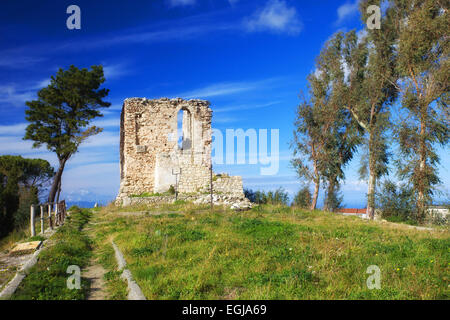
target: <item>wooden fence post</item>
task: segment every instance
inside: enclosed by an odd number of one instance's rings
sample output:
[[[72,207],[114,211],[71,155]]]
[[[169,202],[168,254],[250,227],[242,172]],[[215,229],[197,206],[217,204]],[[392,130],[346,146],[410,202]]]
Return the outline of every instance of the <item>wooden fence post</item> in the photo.
[[[59,226],[60,224],[59,209],[59,203],[56,203],[55,208],[55,226]]]
[[[31,218],[30,216],[31,224],[30,223],[31,230],[31,235],[33,238],[36,234],[35,229],[35,205],[31,205],[31,209],[30,207],[31,213],[30,211]]]
[[[40,218],[41,230],[41,234],[44,234],[44,206],[42,205],[40,205]]]
[[[48,216],[50,229],[53,230],[52,220],[51,213],[52,205],[50,202],[48,205]]]

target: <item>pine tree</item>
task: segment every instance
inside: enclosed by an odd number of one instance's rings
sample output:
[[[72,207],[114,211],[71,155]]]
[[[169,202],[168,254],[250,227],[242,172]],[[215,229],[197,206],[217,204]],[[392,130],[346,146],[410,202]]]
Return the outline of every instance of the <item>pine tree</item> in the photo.
[[[62,173],[67,162],[73,154],[77,152],[79,145],[90,136],[100,133],[102,129],[94,126],[88,127],[90,120],[103,116],[98,109],[104,107],[109,107],[111,103],[101,100],[108,95],[109,89],[99,89],[105,80],[102,66],[92,66],[90,71],[85,68],[79,69],[72,65],[68,70],[59,69],[56,75],[52,77],[49,85],[38,92],[38,99],[26,102],[27,107],[26,114],[26,120],[30,122],[26,129],[25,139],[34,140],[33,147],[39,147],[45,143],[48,150],[56,153],[59,163],[59,167],[54,178],[48,197],[49,202],[54,202],[57,193],[60,188]]]

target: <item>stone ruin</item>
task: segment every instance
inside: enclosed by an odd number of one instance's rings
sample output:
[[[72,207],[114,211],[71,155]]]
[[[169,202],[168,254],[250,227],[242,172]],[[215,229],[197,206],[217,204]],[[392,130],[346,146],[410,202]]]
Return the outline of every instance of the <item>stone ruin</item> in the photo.
[[[211,159],[212,131],[211,126],[212,112],[209,101],[199,100],[184,100],[180,98],[172,99],[164,98],[153,100],[142,98],[128,98],[124,102],[121,114],[120,129],[120,189],[116,201],[117,205],[130,205],[140,203],[173,202],[175,197],[168,192],[177,188],[179,199],[191,201],[198,204],[210,202],[210,193],[211,179],[213,186],[213,197],[214,203],[228,205],[236,209],[249,208],[250,202],[244,197],[242,179],[238,176],[231,177],[225,174],[217,174],[211,173]],[[182,111],[182,123],[179,129],[178,113]]]

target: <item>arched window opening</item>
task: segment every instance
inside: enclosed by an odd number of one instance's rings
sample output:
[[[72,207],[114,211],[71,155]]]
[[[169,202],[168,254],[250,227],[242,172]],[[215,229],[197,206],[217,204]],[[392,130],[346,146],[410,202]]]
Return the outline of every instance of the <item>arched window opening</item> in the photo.
[[[177,115],[177,144],[179,149],[184,150],[190,150],[192,145],[192,122],[191,113],[186,109],[181,109]]]

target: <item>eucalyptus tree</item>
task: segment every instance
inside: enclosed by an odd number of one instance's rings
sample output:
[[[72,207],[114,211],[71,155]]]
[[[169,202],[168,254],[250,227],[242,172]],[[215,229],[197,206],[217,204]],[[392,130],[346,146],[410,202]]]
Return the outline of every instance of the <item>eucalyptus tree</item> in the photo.
[[[332,37],[325,45],[320,54],[317,60],[317,69],[320,75],[326,78],[327,82],[327,100],[325,104],[320,104],[318,110],[318,118],[322,124],[323,151],[321,155],[321,169],[322,177],[327,187],[325,205],[325,209],[333,211],[339,207],[340,202],[340,198],[338,194],[340,187],[340,181],[345,179],[344,168],[353,157],[355,151],[360,142],[361,135],[360,128],[348,109],[343,108],[343,100],[349,96],[345,89],[346,85],[347,71],[343,62],[343,52],[346,48],[346,44],[348,36],[340,32]]]
[[[59,163],[59,167],[55,174],[48,198],[48,202],[54,202],[56,194],[60,188],[62,174],[66,163],[77,150],[81,143],[90,136],[100,133],[102,129],[95,126],[88,126],[91,120],[102,115],[99,109],[105,107],[109,107],[111,103],[101,100],[108,95],[109,89],[99,88],[105,80],[102,66],[92,66],[90,71],[86,68],[80,69],[72,65],[68,70],[59,69],[56,75],[51,77],[51,81],[49,85],[38,92],[38,100],[27,101],[26,120],[31,123],[27,126],[24,139],[34,141],[33,147],[39,147],[45,143],[48,150],[56,153]]]
[[[400,77],[397,87],[401,94],[401,101],[402,107],[406,114],[399,127],[398,134],[399,142],[403,160],[400,169],[401,177],[407,178],[414,187],[415,193],[418,220],[422,220],[427,206],[430,202],[436,186],[440,181],[437,170],[437,165],[441,162],[435,148],[439,145],[446,146],[449,140],[449,134],[450,120],[448,107],[450,86],[449,82],[450,68],[449,54],[450,49],[448,31],[450,27],[450,18],[448,14],[449,1],[423,0],[391,0],[390,3],[396,15],[397,51],[398,58],[397,67]]]
[[[291,162],[297,173],[298,177],[314,184],[314,191],[310,205],[310,209],[313,210],[316,208],[320,185],[321,178],[319,172],[319,156],[321,151],[322,143],[320,136],[320,128],[313,115],[313,109],[311,105],[308,101],[304,100],[298,107],[295,123],[294,139],[292,145],[294,148],[294,158]]]
[[[385,14],[381,19],[381,29],[366,29],[358,35],[355,31],[347,33],[343,42],[341,63],[347,74],[339,83],[336,90],[344,108],[348,110],[363,131],[363,155],[361,163],[360,174],[362,178],[368,176],[367,211],[370,218],[374,218],[376,186],[378,179],[388,172],[389,153],[387,143],[387,134],[390,129],[390,109],[397,96],[397,90],[395,84],[397,77],[395,68],[396,64],[395,45],[396,35],[393,25],[396,17],[392,7],[388,7]],[[363,22],[369,17],[366,10],[369,5],[380,4],[380,0],[364,0],[360,4]]]
[[[345,73],[341,64],[343,33],[338,33],[326,43],[317,59],[315,72],[308,77],[310,98],[298,107],[296,126],[297,131],[296,144],[297,151],[304,155],[303,161],[296,158],[293,162],[300,177],[306,178],[313,181],[315,185],[315,190],[311,207],[315,209],[320,182],[323,182],[326,188],[325,210],[335,210],[339,205],[338,189],[340,181],[345,178],[344,167],[352,158],[359,141],[359,135],[358,128],[347,110],[341,107],[341,89]]]

